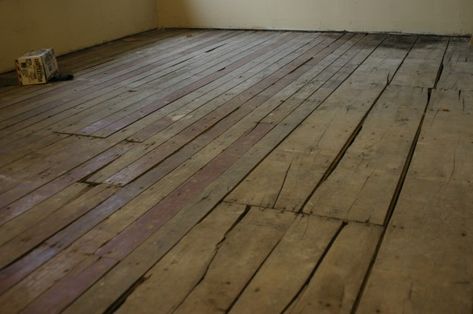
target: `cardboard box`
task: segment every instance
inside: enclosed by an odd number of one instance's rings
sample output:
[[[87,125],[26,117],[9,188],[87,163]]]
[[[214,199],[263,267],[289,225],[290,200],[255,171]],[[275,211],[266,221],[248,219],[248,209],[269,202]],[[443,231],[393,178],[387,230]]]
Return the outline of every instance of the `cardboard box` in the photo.
[[[17,74],[20,85],[44,84],[57,74],[58,66],[53,49],[40,49],[42,50],[32,51],[27,53],[16,60],[16,66]]]

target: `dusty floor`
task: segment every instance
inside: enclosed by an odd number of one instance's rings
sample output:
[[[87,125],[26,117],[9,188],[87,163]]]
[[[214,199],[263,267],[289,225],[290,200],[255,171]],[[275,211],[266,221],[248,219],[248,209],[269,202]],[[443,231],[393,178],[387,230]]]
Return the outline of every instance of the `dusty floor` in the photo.
[[[76,80],[43,86],[0,88],[0,313],[54,313],[64,311],[71,313],[119,312],[180,313],[473,313],[473,50],[465,38],[336,33],[171,30],[145,33],[62,57],[61,68],[75,72]]]

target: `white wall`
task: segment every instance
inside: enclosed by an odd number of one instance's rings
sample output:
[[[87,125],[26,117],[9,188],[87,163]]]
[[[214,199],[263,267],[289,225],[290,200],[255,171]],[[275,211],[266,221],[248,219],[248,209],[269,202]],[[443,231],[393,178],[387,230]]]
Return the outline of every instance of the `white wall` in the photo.
[[[395,32],[441,34],[471,34],[473,30],[473,0],[298,0],[158,0],[158,23],[160,27],[248,28],[265,29],[329,30],[343,30],[369,32]]]

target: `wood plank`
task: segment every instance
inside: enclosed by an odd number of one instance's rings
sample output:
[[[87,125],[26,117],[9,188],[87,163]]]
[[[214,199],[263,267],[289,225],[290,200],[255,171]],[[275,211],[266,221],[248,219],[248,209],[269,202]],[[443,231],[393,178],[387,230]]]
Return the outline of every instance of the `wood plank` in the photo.
[[[300,209],[324,175],[329,166],[350,139],[356,132],[357,127],[369,111],[385,88],[385,81],[366,85],[354,79],[360,75],[359,70],[365,77],[368,70],[375,77],[385,77],[395,70],[402,62],[402,51],[405,58],[409,48],[408,42],[404,44],[403,49],[390,48],[391,43],[387,42],[380,52],[369,57],[364,64],[378,64],[382,55],[385,59],[391,53],[390,67],[379,68],[380,74],[366,66],[357,70],[348,81],[335,91],[320,108],[299,127],[227,197],[226,201],[260,206],[294,210]],[[312,102],[317,101],[317,95],[313,96]],[[353,98],[354,93],[359,97]]]
[[[0,215],[0,225],[23,213],[40,202],[46,199],[70,185],[86,177],[118,157],[122,153],[130,148],[130,144],[123,144],[115,146],[101,154],[96,156],[80,166],[69,171],[37,189],[31,193],[32,187],[25,189],[21,186],[2,194],[1,198],[3,209]]]
[[[116,191],[115,187],[100,185],[91,189],[76,199],[69,203],[64,207],[42,220],[37,221],[34,229],[25,230],[19,235],[0,246],[0,269],[9,264],[53,235],[58,231],[62,229],[81,216],[101,203]]]
[[[443,59],[448,45],[449,39],[445,37],[420,36],[401,67],[392,82],[393,85],[420,87],[428,88],[432,88],[436,85],[441,68],[443,65]]]
[[[228,234],[246,214],[245,205],[222,203],[200,223],[195,226],[189,234],[185,237],[155,266],[146,274],[144,282],[127,298],[125,303],[121,305],[117,312],[122,313],[138,311],[142,313],[169,313],[176,309],[179,305],[199,282],[204,275],[215,255],[225,241]]]
[[[33,207],[25,213],[1,226],[0,231],[0,244],[2,244],[30,228],[34,227],[35,224],[71,201],[75,199],[90,188],[89,185],[81,183],[75,183],[42,202]]]
[[[382,228],[378,226],[349,223],[340,233],[305,288],[297,298],[288,313],[351,313],[366,272],[368,269],[381,234]]]
[[[177,309],[175,313],[215,313],[224,311],[230,307],[233,301],[265,260],[286,231],[295,216],[290,213],[279,213],[271,210],[263,211],[253,208],[248,214],[227,236],[215,255],[202,279]]]
[[[473,90],[473,51],[467,39],[463,38],[451,38],[449,44],[445,58],[443,71],[438,84],[438,88],[443,89]]]
[[[416,36],[408,35],[390,35],[382,45],[371,54],[369,59],[360,66],[355,73],[352,74],[349,80],[356,82],[363,82],[367,84],[379,84],[382,82],[391,82],[398,69],[398,65],[406,58],[406,49],[411,49],[417,38]]]
[[[313,216],[298,216],[280,242],[242,293],[231,308],[229,313],[282,313],[286,307],[297,294],[315,268],[339,230],[343,226],[341,221],[323,219]]]
[[[472,205],[473,133],[471,128],[473,107],[473,94],[469,92],[459,96],[457,91],[434,91],[431,106],[428,111],[416,151],[397,205],[390,222],[358,308],[359,313],[369,312],[394,313],[401,310],[407,313],[443,313],[447,312],[468,313],[473,307],[471,278],[473,278],[473,226]]]
[[[47,131],[45,132],[37,132],[34,134],[30,135],[26,138],[21,139],[13,143],[3,146],[0,150],[2,156],[0,160],[0,168],[2,168],[13,162],[17,161],[26,156],[31,155],[40,150],[44,148],[54,144],[68,137],[68,135],[54,133]]]
[[[363,124],[360,132],[335,169],[330,175],[317,189],[311,197],[304,208],[304,213],[315,213],[319,215],[353,221],[366,222],[383,225],[412,144],[420,124],[428,99],[427,90],[421,88],[403,87],[394,85],[388,87],[376,104]]]

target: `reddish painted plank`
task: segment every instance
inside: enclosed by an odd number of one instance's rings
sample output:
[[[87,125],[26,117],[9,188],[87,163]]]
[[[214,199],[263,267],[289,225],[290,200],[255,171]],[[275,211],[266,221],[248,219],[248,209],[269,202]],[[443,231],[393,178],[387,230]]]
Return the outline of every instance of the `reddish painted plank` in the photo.
[[[74,183],[86,177],[119,157],[119,156],[130,148],[130,144],[119,144],[107,150],[79,166],[60,176],[48,183],[40,187],[36,190],[28,194],[31,190],[14,189],[9,193],[3,194],[0,200],[0,205],[5,206],[0,212],[0,225],[1,225],[26,211],[35,205]]]
[[[24,257],[2,269],[0,272],[0,294],[2,294],[28,275],[38,267],[48,260],[56,255],[61,249],[42,245],[31,252]]]
[[[67,275],[66,277],[27,306],[21,313],[58,313],[74,300],[83,291],[92,283],[99,273],[103,275],[106,271],[114,266],[117,262],[116,260],[108,258],[99,258],[82,272]]]

